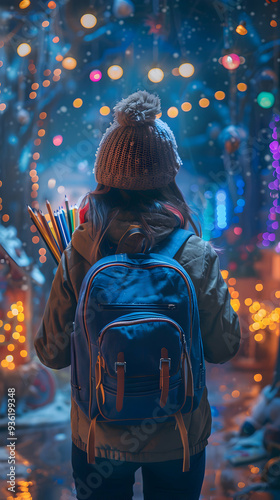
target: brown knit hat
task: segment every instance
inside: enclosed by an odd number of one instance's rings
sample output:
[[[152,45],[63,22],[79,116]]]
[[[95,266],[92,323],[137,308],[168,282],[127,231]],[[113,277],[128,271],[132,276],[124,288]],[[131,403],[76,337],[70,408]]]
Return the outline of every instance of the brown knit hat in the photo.
[[[104,185],[121,189],[136,190],[142,190],[159,188],[165,186],[174,180],[182,162],[178,154],[176,141],[173,133],[167,124],[156,117],[161,111],[159,97],[146,91],[137,91],[119,102],[114,108],[114,121],[104,134],[97,151],[94,172],[96,181]]]

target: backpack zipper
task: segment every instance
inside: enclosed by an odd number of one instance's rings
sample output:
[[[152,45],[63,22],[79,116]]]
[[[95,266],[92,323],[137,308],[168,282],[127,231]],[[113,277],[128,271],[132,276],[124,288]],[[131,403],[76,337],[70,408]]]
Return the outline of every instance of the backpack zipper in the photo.
[[[99,307],[103,309],[130,309],[128,308],[137,309],[163,309],[172,310],[176,309],[177,305],[172,303],[168,304],[151,304],[147,303],[143,304],[129,304],[124,303],[120,304],[116,303],[112,303],[110,304],[98,304],[98,308]]]
[[[99,345],[101,346],[102,341],[103,337],[107,330],[115,326],[122,326],[143,323],[147,323],[152,321],[156,321],[167,322],[173,325],[178,331],[180,335],[181,340],[184,346],[186,345],[186,340],[185,335],[182,330],[180,326],[174,321],[172,319],[156,316],[158,317],[151,317],[135,319],[128,320],[114,321],[111,322],[106,325],[101,331],[99,337]]]

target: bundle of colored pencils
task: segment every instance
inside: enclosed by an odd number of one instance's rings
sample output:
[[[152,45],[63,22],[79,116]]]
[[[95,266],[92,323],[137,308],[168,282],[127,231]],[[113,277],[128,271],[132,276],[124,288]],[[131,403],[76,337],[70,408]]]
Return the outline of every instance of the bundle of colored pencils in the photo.
[[[62,206],[56,211],[53,212],[49,201],[46,201],[46,205],[48,214],[44,215],[41,210],[32,209],[29,205],[28,210],[30,217],[50,252],[56,263],[59,263],[62,253],[71,240],[72,234],[78,225],[78,209],[76,205],[70,208],[67,197],[65,195],[65,210]]]

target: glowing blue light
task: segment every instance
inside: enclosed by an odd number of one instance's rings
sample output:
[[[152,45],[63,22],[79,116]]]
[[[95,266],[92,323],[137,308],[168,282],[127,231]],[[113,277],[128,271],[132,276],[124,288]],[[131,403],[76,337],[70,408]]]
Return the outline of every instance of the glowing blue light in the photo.
[[[226,199],[226,193],[223,191],[221,190],[217,192],[216,199],[219,202],[224,202]]]

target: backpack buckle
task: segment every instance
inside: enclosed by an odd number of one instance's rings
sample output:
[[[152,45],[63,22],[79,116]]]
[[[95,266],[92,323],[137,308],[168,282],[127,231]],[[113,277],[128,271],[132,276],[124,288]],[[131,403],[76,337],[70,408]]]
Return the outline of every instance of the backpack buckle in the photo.
[[[123,366],[124,368],[124,372],[126,372],[126,364],[125,360],[124,362],[117,361],[116,363],[115,361],[115,373],[117,373],[117,367],[119,366]]]
[[[159,367],[160,371],[162,368],[162,363],[164,362],[168,362],[169,369],[170,371],[171,365],[171,358],[160,358],[160,362]]]

